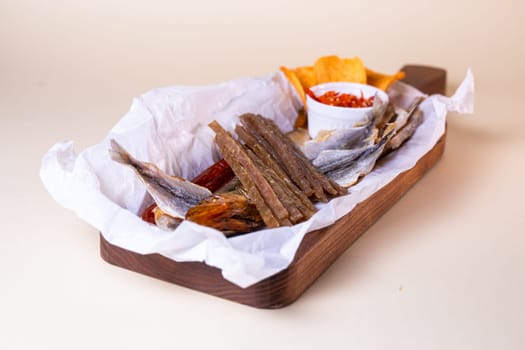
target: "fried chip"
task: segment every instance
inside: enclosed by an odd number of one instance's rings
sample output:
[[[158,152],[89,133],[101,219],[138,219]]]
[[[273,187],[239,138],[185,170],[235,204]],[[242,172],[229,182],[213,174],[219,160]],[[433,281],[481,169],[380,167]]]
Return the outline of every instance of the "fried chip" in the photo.
[[[366,72],[364,64],[358,57],[352,58],[342,59],[337,56],[326,56],[318,59],[314,65],[314,69],[317,80],[317,84],[331,82],[350,82],[366,84]]]
[[[316,74],[313,67],[311,66],[302,66],[304,67],[299,67],[294,70],[296,75],[300,82],[303,88],[306,89],[318,84],[316,76]]]
[[[304,105],[306,105],[306,99],[305,90],[302,85],[296,74],[293,70],[286,68],[288,67],[281,66],[280,69],[295,89],[296,90]]]
[[[374,71],[367,68],[366,69],[367,81],[369,85],[372,85],[380,89],[385,91],[389,88],[391,84],[398,80],[405,78],[405,73],[401,71],[398,72],[393,75],[387,75],[380,73]]]

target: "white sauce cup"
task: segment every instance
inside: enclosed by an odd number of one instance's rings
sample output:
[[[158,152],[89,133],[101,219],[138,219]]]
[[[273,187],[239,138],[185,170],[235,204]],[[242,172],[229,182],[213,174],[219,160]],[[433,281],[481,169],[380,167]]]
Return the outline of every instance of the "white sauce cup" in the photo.
[[[371,115],[372,107],[357,108],[333,106],[321,103],[307,95],[306,100],[308,115],[308,130],[310,137],[315,138],[320,130],[333,130],[347,128],[351,128],[355,125],[367,120],[367,115]],[[362,92],[365,98],[377,95],[387,103],[388,97],[385,92],[373,86],[363,84],[344,82],[334,82],[316,85],[310,88],[315,96],[320,96],[329,91],[333,91],[341,93],[352,94],[360,97]]]

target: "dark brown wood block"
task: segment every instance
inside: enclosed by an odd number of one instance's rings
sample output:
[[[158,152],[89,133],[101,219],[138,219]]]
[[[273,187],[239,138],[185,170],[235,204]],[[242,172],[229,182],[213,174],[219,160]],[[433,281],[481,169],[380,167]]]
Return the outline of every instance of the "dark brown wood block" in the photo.
[[[408,84],[416,87],[421,91],[427,94],[445,94],[446,86],[446,71],[440,68],[417,65],[406,65],[401,69],[406,75],[402,81]]]
[[[197,262],[176,262],[157,254],[143,255],[112,245],[100,235],[100,250],[102,258],[109,263],[156,278],[240,303],[260,308],[280,308],[293,302],[357,239],[406,193],[442,156],[445,146],[445,134],[436,145],[410,169],[401,174],[365,201],[359,204],[349,213],[329,227],[307,234],[301,244],[291,265],[281,272],[245,289],[239,287],[223,279],[219,269]],[[439,82],[444,85],[439,89],[445,90],[443,77],[430,73],[420,76],[418,83],[436,89]],[[407,78],[415,72],[408,69]],[[416,70],[419,75],[427,69]],[[422,89],[426,94],[430,91]]]

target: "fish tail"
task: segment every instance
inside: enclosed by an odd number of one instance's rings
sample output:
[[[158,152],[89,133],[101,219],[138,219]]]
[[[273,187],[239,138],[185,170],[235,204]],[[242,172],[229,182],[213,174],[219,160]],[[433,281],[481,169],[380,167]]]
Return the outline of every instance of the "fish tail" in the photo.
[[[115,139],[111,139],[110,142],[110,147],[109,152],[111,159],[117,162],[128,165],[132,164],[132,159],[130,155]]]

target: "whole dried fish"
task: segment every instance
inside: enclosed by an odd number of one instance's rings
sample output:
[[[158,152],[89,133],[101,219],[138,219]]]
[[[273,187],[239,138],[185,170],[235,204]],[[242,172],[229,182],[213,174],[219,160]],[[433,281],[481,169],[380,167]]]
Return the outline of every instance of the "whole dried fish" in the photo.
[[[387,126],[385,134],[378,143],[368,148],[357,158],[355,160],[343,165],[340,167],[326,172],[325,174],[341,186],[346,187],[352,186],[354,184],[363,176],[369,173],[373,168],[377,160],[382,154],[386,144],[391,139],[395,132],[393,125]]]
[[[111,141],[110,155],[113,160],[129,166],[132,168],[145,185],[147,190],[153,198],[159,208],[165,213],[175,218],[184,218],[189,208],[195,205],[212,194],[207,188],[200,186],[180,177],[174,176],[170,176],[161,171],[158,167],[153,164],[139,161],[132,157],[122,146],[113,139]]]
[[[321,172],[325,173],[333,169],[338,168],[342,166],[346,163],[352,162],[358,157],[366,150],[371,147],[373,147],[373,142],[372,145],[357,148],[347,149],[343,149],[325,150],[320,153],[313,161],[313,165],[319,168]]]

